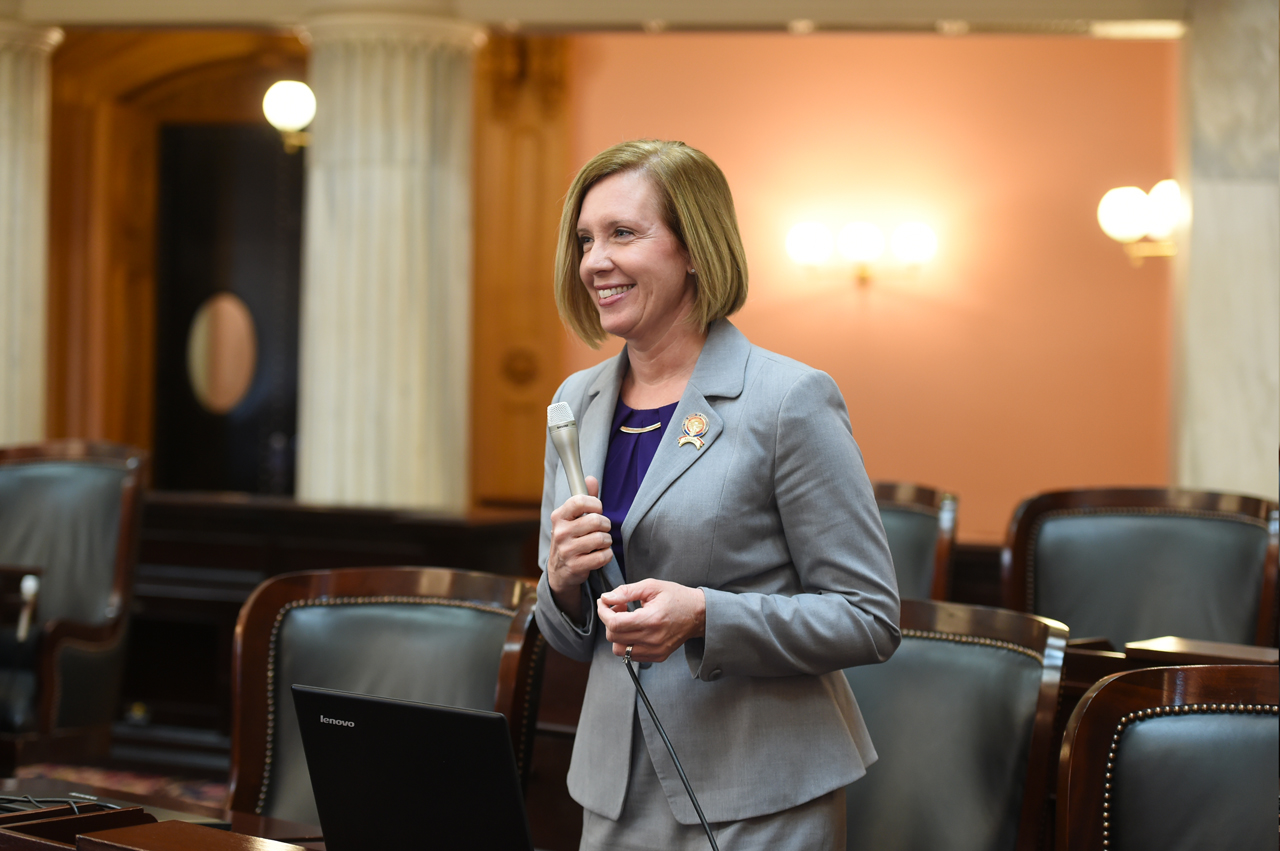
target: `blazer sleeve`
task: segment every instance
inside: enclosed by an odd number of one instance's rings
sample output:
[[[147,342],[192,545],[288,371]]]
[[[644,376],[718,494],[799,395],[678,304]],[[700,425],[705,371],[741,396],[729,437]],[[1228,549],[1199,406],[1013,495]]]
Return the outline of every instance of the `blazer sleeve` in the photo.
[[[694,676],[708,681],[731,675],[762,676],[818,675],[843,668],[886,661],[900,643],[898,591],[890,553],[860,452],[852,435],[847,409],[834,380],[820,371],[805,371],[786,393],[778,409],[774,464],[774,491],[785,540],[803,592],[794,596],[703,588],[706,599],[706,638],[686,643],[686,656]]]
[[[589,662],[593,653],[597,620],[594,601],[585,583],[579,588],[583,598],[582,609],[587,621],[583,624],[577,624],[559,607],[549,586],[547,569],[551,531],[550,513],[558,506],[554,504],[557,478],[560,474],[561,464],[554,445],[548,436],[546,443],[538,563],[542,572],[537,587],[538,602],[535,611],[535,616],[542,634],[551,646],[564,655],[578,661]],[[563,384],[552,400],[560,402],[564,389]]]

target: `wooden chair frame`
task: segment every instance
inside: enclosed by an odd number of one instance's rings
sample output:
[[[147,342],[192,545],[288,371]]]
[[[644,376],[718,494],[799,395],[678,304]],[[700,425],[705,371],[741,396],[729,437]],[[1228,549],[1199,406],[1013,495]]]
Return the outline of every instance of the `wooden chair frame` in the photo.
[[[1109,803],[1104,787],[1111,770],[1111,749],[1123,730],[1140,713],[1144,717],[1200,711],[1259,712],[1275,716],[1280,710],[1280,669],[1272,665],[1214,665],[1144,669],[1111,675],[1095,684],[1081,700],[1070,718],[1062,744],[1057,784],[1056,849],[1060,851],[1103,851],[1109,847]]]
[[[885,481],[873,483],[873,488],[877,505],[912,511],[938,517],[939,529],[935,547],[934,566],[930,595],[933,600],[947,600],[950,594],[951,576],[951,556],[955,545],[958,499],[952,494],[914,483]]]
[[[114,443],[73,439],[0,447],[0,466],[49,462],[117,463],[124,469],[119,526],[108,615],[99,626],[64,620],[48,620],[42,626],[39,668],[39,704],[37,710],[38,732],[0,735],[0,771],[31,762],[106,755],[110,740],[110,724],[72,730],[56,726],[62,693],[59,665],[61,652],[67,647],[100,652],[117,647],[125,638],[132,598],[141,522],[141,506],[149,455],[135,448]],[[34,565],[47,571],[47,565]]]
[[[1045,823],[1055,746],[1053,727],[1068,631],[1065,625],[1047,618],[1000,609],[935,601],[902,600],[900,624],[904,636],[976,642],[1028,652],[1044,662],[1029,749],[1027,769],[1016,847],[1020,851],[1035,851],[1048,827]]]
[[[481,573],[430,567],[367,567],[286,573],[260,584],[241,609],[236,628],[233,655],[233,715],[229,807],[234,810],[260,814],[269,737],[269,650],[276,621],[282,612],[301,602],[341,598],[370,602],[396,602],[396,598],[436,598],[501,609],[511,613],[512,621],[502,651],[493,709],[506,717],[522,779],[527,781],[532,754],[545,645],[534,618],[536,586],[529,581]]]
[[[1256,497],[1192,490],[1145,488],[1112,488],[1069,490],[1044,493],[1023,501],[1016,510],[1011,520],[1001,558],[1001,583],[1002,605],[1010,610],[1030,612],[1034,610],[1034,575],[1032,563],[1037,537],[1044,520],[1057,515],[1094,515],[1122,513],[1220,518],[1257,525],[1267,531],[1269,538],[1260,591],[1255,645],[1277,646],[1277,628],[1280,609],[1277,581],[1278,557],[1280,550],[1280,515],[1276,504]]]

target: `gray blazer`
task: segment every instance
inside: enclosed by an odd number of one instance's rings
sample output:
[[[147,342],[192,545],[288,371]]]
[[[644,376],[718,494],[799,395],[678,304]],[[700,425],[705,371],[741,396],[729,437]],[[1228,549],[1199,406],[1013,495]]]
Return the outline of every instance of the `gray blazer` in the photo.
[[[785,810],[847,785],[862,775],[876,755],[842,668],[887,660],[900,642],[895,574],[872,492],[840,392],[830,376],[754,346],[726,319],[713,324],[696,366],[622,528],[629,582],[651,577],[703,588],[706,599],[706,638],[690,640],[666,660],[638,672],[710,822],[738,820]],[[584,807],[615,820],[621,813],[626,792],[633,721],[638,717],[649,752],[675,817],[686,825],[698,821],[668,754],[618,657],[614,656],[585,585],[587,624],[578,626],[557,607],[546,578],[551,512],[571,495],[556,452],[548,440],[542,513],[538,623],[552,647],[591,666],[568,778],[569,793]],[[627,353],[568,377],[554,397],[569,404],[577,417],[584,473],[601,477]],[[686,416],[705,413],[709,424],[702,447],[678,444]],[[601,570],[611,587],[624,584],[616,559]]]

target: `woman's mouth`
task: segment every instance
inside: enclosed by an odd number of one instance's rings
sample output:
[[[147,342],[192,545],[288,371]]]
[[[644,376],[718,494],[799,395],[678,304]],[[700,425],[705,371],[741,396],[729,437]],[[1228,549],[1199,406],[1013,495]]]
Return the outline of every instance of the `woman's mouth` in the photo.
[[[635,285],[633,284],[598,290],[598,300],[602,302],[614,296],[616,296],[633,289]]]

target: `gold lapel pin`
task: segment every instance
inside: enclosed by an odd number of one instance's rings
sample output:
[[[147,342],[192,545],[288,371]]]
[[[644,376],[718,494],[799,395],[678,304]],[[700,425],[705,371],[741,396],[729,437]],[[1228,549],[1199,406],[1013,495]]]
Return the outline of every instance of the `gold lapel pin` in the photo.
[[[678,440],[678,446],[682,446],[688,443],[693,444],[699,450],[704,446],[705,442],[701,437],[708,432],[708,419],[706,415],[701,413],[695,413],[686,417],[683,424],[684,435]]]

